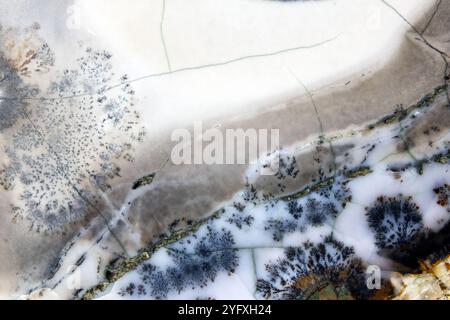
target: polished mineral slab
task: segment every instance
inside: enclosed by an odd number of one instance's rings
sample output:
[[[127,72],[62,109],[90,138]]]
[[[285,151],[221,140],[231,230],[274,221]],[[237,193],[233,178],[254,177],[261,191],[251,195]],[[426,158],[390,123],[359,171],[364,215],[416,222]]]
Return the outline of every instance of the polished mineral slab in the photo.
[[[0,198],[0,298],[9,299],[377,299],[446,299],[449,291],[441,290],[447,282],[450,227],[449,126],[450,122],[449,75],[450,3],[431,0],[336,0],[332,1],[208,0],[116,1],[23,1],[0,1]],[[227,129],[279,129],[279,148],[243,164],[175,164],[173,131],[185,128],[198,143],[195,126],[200,120],[204,128],[223,134]],[[264,175],[264,163],[270,163],[275,155],[279,160],[276,173]]]

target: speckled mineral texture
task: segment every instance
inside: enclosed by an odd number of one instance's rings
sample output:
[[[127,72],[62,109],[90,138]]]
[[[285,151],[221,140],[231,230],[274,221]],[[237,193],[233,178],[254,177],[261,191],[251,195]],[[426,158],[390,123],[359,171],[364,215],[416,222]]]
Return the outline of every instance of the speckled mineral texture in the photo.
[[[397,275],[391,280],[396,288],[397,294],[393,299],[400,300],[448,300],[450,296],[450,275],[449,270],[450,262],[450,258],[448,255],[446,258],[433,262],[433,263],[428,260],[422,263],[422,272],[418,274]]]

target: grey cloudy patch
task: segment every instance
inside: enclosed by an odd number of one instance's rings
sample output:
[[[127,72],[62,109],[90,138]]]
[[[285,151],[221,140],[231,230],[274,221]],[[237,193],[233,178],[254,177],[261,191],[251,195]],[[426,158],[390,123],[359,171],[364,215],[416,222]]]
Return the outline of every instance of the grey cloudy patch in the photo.
[[[14,220],[27,220],[34,231],[50,231],[63,230],[69,223],[82,221],[99,201],[99,191],[109,189],[109,181],[120,175],[120,164],[133,161],[134,146],[142,140],[144,133],[137,113],[134,109],[135,98],[133,90],[129,84],[107,92],[115,77],[111,53],[80,45],[80,49],[83,53],[75,62],[74,67],[56,72],[48,88],[39,90],[28,84],[27,77],[35,77],[51,68],[53,61],[53,55],[47,44],[38,38],[28,43],[20,43],[21,36],[17,36],[15,46],[30,46],[25,57],[5,58],[9,53],[0,53],[0,74],[7,76],[0,84],[0,88],[2,92],[0,126],[0,131],[9,130],[10,141],[1,146],[6,158],[0,170],[0,183],[4,190],[10,190],[16,187],[21,190],[20,201],[11,207]],[[91,94],[80,97],[62,98],[87,92]],[[55,96],[61,99],[38,99],[46,96]],[[25,70],[21,69],[24,64],[29,65]],[[3,43],[3,48],[9,44]],[[23,33],[28,34],[26,28]]]
[[[25,117],[28,104],[24,99],[35,98],[40,92],[39,88],[25,83],[24,79],[28,78],[32,75],[41,75],[49,71],[54,63],[54,56],[48,45],[38,34],[40,26],[35,23],[28,27],[22,28],[16,28],[0,26],[0,109],[1,113],[0,122],[0,132],[12,127],[18,120]]]

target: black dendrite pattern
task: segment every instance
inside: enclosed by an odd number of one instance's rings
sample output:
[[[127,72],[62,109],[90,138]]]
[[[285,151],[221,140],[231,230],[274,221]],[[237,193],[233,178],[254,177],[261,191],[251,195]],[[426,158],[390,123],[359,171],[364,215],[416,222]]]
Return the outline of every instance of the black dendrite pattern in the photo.
[[[306,243],[300,247],[285,249],[285,257],[273,263],[265,265],[268,275],[265,279],[261,278],[257,280],[257,294],[266,299],[308,299],[314,291],[324,283],[339,286],[345,286],[348,291],[356,297],[362,298],[366,298],[369,294],[365,288],[365,276],[361,260],[355,256],[353,249],[334,239],[329,235],[324,241],[318,244]]]
[[[174,265],[163,269],[146,262],[140,266],[138,270],[141,282],[145,285],[140,291],[136,290],[139,286],[133,283],[126,285],[120,292],[121,296],[138,294],[150,296],[157,299],[165,298],[171,292],[180,292],[188,288],[204,287],[210,282],[214,281],[219,272],[226,272],[230,274],[234,273],[238,263],[237,249],[233,249],[234,241],[230,231],[224,229],[216,230],[209,226],[206,235],[197,240],[193,248],[193,252],[188,252],[185,246],[179,250],[174,248],[168,248],[168,253]],[[133,290],[129,290],[130,286]]]

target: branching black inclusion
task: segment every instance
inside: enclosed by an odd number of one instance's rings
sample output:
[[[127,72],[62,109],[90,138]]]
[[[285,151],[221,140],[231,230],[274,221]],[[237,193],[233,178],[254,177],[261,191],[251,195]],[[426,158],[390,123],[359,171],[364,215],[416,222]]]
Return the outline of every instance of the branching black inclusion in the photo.
[[[291,201],[287,204],[289,214],[295,219],[299,219],[301,216],[303,212],[303,207],[296,201]]]
[[[392,198],[383,197],[379,197],[376,201],[373,206],[367,209],[367,218],[370,229],[375,233],[376,245],[382,249],[394,249],[404,245],[407,245],[417,237],[423,228],[422,218],[419,212],[419,207],[409,199],[400,195]]]
[[[268,218],[265,224],[265,230],[271,232],[273,240],[278,242],[283,240],[284,235],[298,231],[301,232],[305,232],[308,227],[318,227],[327,223],[331,224],[333,219],[337,217],[338,211],[335,204],[330,201],[320,201],[314,198],[308,198],[303,206],[302,204],[302,200],[290,201],[286,203],[287,210],[289,214],[289,218]]]
[[[379,253],[405,266],[412,268],[417,268],[420,261],[428,260],[433,261],[441,259],[447,255],[450,241],[450,223],[443,220],[439,223],[439,230],[430,230],[425,227],[423,223],[419,208],[410,198],[399,195],[396,197],[379,197],[371,207],[366,209],[369,227],[375,233],[376,244],[380,249]],[[444,184],[434,189],[436,203],[441,206],[448,206],[447,185]]]

